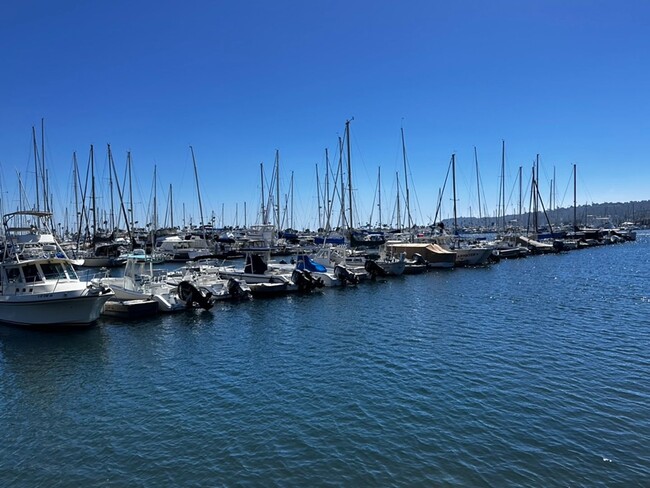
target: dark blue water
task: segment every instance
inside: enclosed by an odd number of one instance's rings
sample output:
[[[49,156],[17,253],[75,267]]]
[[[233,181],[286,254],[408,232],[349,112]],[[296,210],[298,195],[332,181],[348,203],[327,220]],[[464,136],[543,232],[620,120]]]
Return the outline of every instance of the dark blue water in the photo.
[[[640,234],[637,242],[500,263],[483,269],[463,269],[412,276],[306,296],[217,305],[212,311],[160,317],[136,323],[103,320],[91,330],[61,334],[0,328],[0,485],[5,486],[301,486],[324,485],[369,486],[650,486],[650,234]]]

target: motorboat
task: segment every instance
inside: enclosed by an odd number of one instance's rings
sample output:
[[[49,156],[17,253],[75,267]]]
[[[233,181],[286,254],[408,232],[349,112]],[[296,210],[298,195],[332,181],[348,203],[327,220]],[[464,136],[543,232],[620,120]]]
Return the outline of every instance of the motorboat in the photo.
[[[13,325],[43,327],[88,326],[98,319],[105,303],[115,295],[109,286],[103,284],[81,281],[74,268],[73,263],[56,239],[50,228],[52,213],[42,211],[18,211],[4,215],[3,222],[5,233],[4,251],[0,268],[0,321]]]
[[[154,258],[141,249],[136,249],[130,254],[126,255],[126,263],[123,276],[109,276],[109,270],[102,276],[97,277],[93,281],[110,287],[114,290],[116,298],[120,300],[131,300],[149,298],[155,300],[158,304],[159,311],[165,313],[181,311],[190,308],[198,308],[209,309],[214,305],[214,300],[210,291],[201,289],[186,280],[174,285],[167,283],[167,271],[153,268]]]

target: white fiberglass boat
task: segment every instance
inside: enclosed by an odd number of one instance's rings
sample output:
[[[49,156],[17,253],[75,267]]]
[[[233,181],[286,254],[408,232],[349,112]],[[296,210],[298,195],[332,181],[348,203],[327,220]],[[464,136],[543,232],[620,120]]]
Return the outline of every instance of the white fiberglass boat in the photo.
[[[42,327],[59,326],[88,326],[97,320],[106,301],[114,296],[113,290],[103,285],[81,281],[74,269],[70,260],[55,238],[50,229],[51,213],[38,211],[21,211],[4,215],[3,222],[5,233],[5,245],[0,270],[0,321],[13,325]]]

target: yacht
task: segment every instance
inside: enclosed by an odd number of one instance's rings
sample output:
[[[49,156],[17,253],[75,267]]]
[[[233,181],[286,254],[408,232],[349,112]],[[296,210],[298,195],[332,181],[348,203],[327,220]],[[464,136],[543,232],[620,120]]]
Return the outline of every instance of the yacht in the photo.
[[[3,216],[5,235],[4,251],[0,265],[0,321],[13,325],[43,327],[87,326],[98,320],[104,304],[115,295],[109,286],[81,281],[73,267],[73,262],[67,255],[55,238],[50,227],[52,213],[40,211],[17,211]]]

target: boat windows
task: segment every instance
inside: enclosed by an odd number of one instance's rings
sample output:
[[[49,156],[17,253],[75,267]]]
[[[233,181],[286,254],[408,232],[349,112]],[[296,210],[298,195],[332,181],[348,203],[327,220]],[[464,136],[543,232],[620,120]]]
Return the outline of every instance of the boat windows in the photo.
[[[10,283],[13,283],[21,280],[21,276],[20,269],[19,267],[7,267],[5,269],[7,281]]]
[[[42,279],[35,264],[27,264],[23,266],[23,271],[24,279],[26,283],[32,283],[38,281],[42,281]]]
[[[62,264],[66,272],[69,279],[77,280],[78,276],[74,268],[71,264],[66,262]]]
[[[59,263],[41,263],[41,268],[46,279],[66,279],[67,277],[64,270],[63,266]]]

